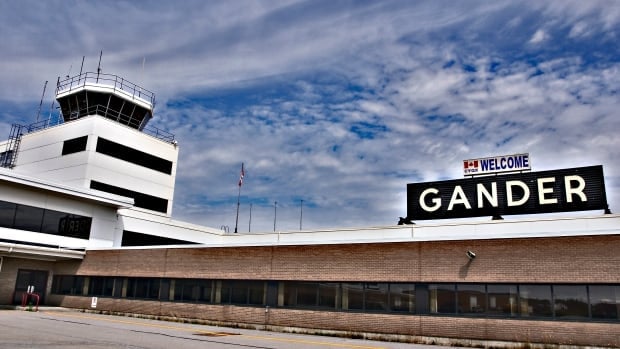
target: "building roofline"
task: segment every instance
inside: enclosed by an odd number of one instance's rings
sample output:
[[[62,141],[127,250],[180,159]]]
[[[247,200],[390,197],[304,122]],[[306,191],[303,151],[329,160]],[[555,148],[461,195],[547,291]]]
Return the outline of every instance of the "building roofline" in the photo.
[[[470,240],[512,239],[533,238],[554,238],[576,236],[620,235],[620,214],[604,214],[602,215],[578,217],[531,218],[515,220],[506,220],[467,222],[456,222],[376,227],[336,229],[308,231],[301,231],[246,234],[225,234],[218,236],[208,236],[209,240],[197,245],[177,245],[109,248],[105,247],[89,248],[93,250],[139,249],[176,248],[210,248],[233,247],[294,246],[317,245],[362,244],[413,242],[463,241]]]
[[[68,195],[80,198],[85,200],[94,201],[101,204],[118,208],[129,208],[133,207],[134,201],[133,199],[96,190],[84,188],[73,187],[42,179],[28,176],[5,168],[0,168],[0,181],[3,181],[35,188],[56,193]]]
[[[0,257],[8,257],[45,260],[52,261],[68,259],[83,259],[86,251],[60,248],[55,248],[35,246],[15,243],[8,243],[0,242]]]

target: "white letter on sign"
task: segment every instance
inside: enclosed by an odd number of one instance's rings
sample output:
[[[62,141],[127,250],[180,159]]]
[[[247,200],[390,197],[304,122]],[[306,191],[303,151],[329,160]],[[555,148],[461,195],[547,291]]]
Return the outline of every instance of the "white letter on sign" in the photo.
[[[586,202],[587,198],[583,191],[585,187],[585,183],[584,179],[580,176],[576,175],[570,176],[565,176],[565,183],[566,199],[568,203],[573,202],[572,195],[575,194],[580,197],[582,202]],[[575,188],[570,185],[574,181],[578,182],[578,186]]]
[[[529,199],[530,193],[529,189],[526,184],[521,181],[513,181],[506,181],[506,190],[507,202],[508,206],[519,206],[525,203]],[[512,191],[512,187],[516,185],[523,189],[524,193],[523,198],[513,201]]]
[[[491,189],[492,193],[488,192],[482,183],[477,183],[477,194],[478,208],[483,208],[484,204],[483,203],[483,194],[487,201],[494,207],[498,207],[497,186],[497,182],[491,182]]]
[[[434,194],[438,194],[439,192],[437,189],[433,188],[428,188],[422,192],[419,199],[419,203],[422,208],[423,209],[428,212],[433,212],[440,208],[441,204],[441,199],[436,197],[431,200],[434,204],[435,205],[431,206],[426,205],[425,200],[425,196],[430,193]]]
[[[466,197],[464,192],[463,191],[462,187],[457,185],[454,189],[449,205],[447,210],[450,211],[453,209],[454,204],[464,204],[467,209],[471,209],[471,206]]]
[[[546,199],[545,196],[546,193],[553,193],[554,189],[552,188],[546,188],[544,187],[544,183],[550,183],[550,182],[554,183],[555,181],[555,177],[550,177],[546,178],[540,178],[537,180],[538,186],[538,190],[539,202],[541,205],[546,204],[554,204],[558,203],[557,198],[554,198]]]

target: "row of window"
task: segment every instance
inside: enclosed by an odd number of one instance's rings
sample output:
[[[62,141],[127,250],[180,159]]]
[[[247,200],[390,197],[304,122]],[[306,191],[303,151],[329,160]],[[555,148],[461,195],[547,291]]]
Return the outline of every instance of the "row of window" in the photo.
[[[141,166],[167,174],[172,174],[172,162],[168,160],[149,154],[133,148],[122,145],[104,138],[98,137],[95,151],[99,153],[103,154]],[[64,141],[63,144],[62,155],[72,154],[86,150],[88,135]]]
[[[172,173],[172,162],[143,152],[99,137],[97,140],[96,151],[100,153],[168,174]],[[135,206],[159,212],[166,213],[168,208],[168,200],[158,197],[96,181],[91,181],[90,188],[122,196],[133,198]],[[88,135],[64,141],[62,151],[62,155],[72,154],[86,150]]]
[[[90,184],[90,188],[122,196],[129,197],[134,199],[134,206],[159,212],[166,213],[168,206],[168,200],[162,198],[147,194],[100,182],[91,179]]]
[[[26,205],[3,201],[0,201],[0,227],[23,230],[84,239],[89,239],[91,226],[93,218],[84,216],[57,211]]]
[[[180,245],[197,244],[197,243],[188,241],[145,234],[126,230],[123,231],[121,246],[151,246],[174,245]]]
[[[58,275],[53,279],[52,294],[142,299],[177,302],[224,304],[369,312],[423,314],[437,314],[490,317],[529,318],[588,321],[620,321],[620,285],[481,284],[364,283],[233,280],[179,279],[169,278],[98,277]]]

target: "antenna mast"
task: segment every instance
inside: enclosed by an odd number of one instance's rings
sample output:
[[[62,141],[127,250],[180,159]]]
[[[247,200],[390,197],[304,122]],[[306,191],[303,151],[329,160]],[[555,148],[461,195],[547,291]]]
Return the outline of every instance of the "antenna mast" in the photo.
[[[97,78],[96,82],[98,83],[99,76],[101,69],[100,67],[101,63],[102,51],[101,49],[100,55],[99,62],[97,70]]]
[[[39,118],[43,101],[46,89],[46,87],[48,82],[46,79],[44,86],[43,91],[40,102],[37,114],[37,123],[39,120]]]
[[[80,72],[79,76],[81,76],[83,69],[84,62],[85,56],[83,56],[82,62],[80,70]]]

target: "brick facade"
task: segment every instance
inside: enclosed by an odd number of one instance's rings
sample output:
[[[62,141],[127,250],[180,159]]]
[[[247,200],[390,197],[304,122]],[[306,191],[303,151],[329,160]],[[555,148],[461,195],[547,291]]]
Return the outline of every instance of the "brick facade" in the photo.
[[[217,279],[394,282],[574,283],[620,283],[620,235],[545,238],[355,244],[302,246],[159,248],[88,251],[83,262],[59,262],[51,266],[50,280],[53,274],[72,274],[90,276],[128,276]],[[156,316],[199,319],[236,325],[273,326],[305,328],[309,331],[342,331],[346,333],[371,333],[422,337],[455,338],[475,340],[607,346],[620,346],[620,323],[607,323],[447,316],[383,314],[272,308],[210,304],[195,304],[110,298],[100,298],[96,310],[126,313],[138,313]],[[75,308],[90,308],[90,297],[49,295],[48,303]],[[475,251],[477,257],[470,261],[464,253],[468,250]],[[1,293],[7,294],[3,283]]]
[[[294,246],[198,248],[177,248],[89,251],[77,271],[78,275],[167,277],[180,278],[333,281],[400,282],[500,282],[515,283],[519,282],[544,283],[620,283],[620,235],[550,238],[510,239],[401,243]],[[464,253],[468,250],[475,251],[477,257],[471,262]]]

